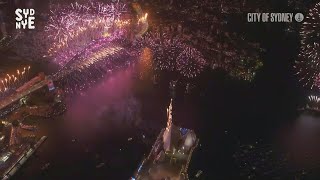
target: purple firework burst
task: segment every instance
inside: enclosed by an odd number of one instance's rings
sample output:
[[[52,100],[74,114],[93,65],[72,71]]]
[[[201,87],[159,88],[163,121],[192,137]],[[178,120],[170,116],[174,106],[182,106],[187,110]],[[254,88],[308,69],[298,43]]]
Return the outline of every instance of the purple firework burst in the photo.
[[[158,44],[153,48],[154,53],[155,69],[158,70],[165,70],[174,71],[176,68],[176,61],[179,55],[183,50],[184,45],[176,38],[166,38]]]
[[[121,20],[122,22],[121,15],[127,11],[125,4],[121,3],[117,1],[106,4],[93,1],[88,2],[90,3],[82,4],[76,3],[65,6],[60,5],[53,8],[50,12],[49,23],[45,26],[45,30],[48,35],[47,40],[51,45],[47,52],[50,57],[52,57],[55,62],[60,65],[64,65],[79,52],[83,50],[89,43],[95,40],[103,38],[113,38],[114,35],[121,35],[121,33],[114,33],[114,28],[110,29]]]
[[[197,77],[203,70],[206,65],[206,62],[201,53],[193,47],[187,46],[182,53],[178,56],[177,61],[177,69],[184,77],[191,78]]]
[[[317,3],[314,7],[310,9],[303,24],[300,32],[301,42],[301,46],[298,60],[296,63],[295,67],[300,78],[300,81],[303,82],[303,85],[313,88],[315,87],[319,88],[320,58],[319,54],[320,48],[319,39],[320,41],[320,30],[319,32],[320,24],[320,3]]]

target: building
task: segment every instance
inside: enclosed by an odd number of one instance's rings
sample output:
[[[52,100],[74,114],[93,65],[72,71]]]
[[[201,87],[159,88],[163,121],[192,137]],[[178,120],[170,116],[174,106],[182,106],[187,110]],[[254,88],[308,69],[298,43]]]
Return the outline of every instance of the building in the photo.
[[[17,121],[13,121],[12,123],[10,137],[9,145],[12,146],[18,145],[20,142],[21,131],[20,127],[20,123]]]
[[[163,134],[163,139],[164,147],[163,147],[165,151],[169,151],[172,150],[173,146],[172,148],[172,135],[171,137],[172,133],[172,127],[173,129],[172,122],[172,100],[171,98],[171,102],[170,104],[168,109],[167,107],[167,118],[168,116],[167,126]]]
[[[167,127],[162,130],[153,146],[151,151],[149,155],[143,160],[133,178],[131,179],[144,180],[158,180],[162,179],[179,180],[188,180],[187,170],[194,150],[197,146],[199,141],[196,136],[193,130],[188,129],[179,127],[174,125],[173,122],[172,109],[173,111],[172,102],[172,98],[170,104],[167,110]]]
[[[11,130],[10,139],[9,145],[11,146],[18,145],[20,143],[19,138],[19,128],[17,127],[12,126]]]
[[[11,157],[12,153],[10,152],[5,152],[1,154],[0,157],[0,165],[5,164],[3,163],[7,162],[7,160]]]

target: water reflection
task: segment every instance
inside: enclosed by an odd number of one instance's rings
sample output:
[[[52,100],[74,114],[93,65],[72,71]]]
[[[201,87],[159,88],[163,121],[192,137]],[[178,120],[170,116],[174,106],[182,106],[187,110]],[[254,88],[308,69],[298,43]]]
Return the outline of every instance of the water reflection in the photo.
[[[110,78],[106,78],[104,81],[87,91],[76,97],[72,97],[68,105],[68,110],[66,116],[66,122],[71,131],[76,131],[80,135],[89,135],[93,132],[100,131],[114,131],[109,127],[115,126],[120,129],[122,126],[133,125],[137,125],[140,120],[140,111],[141,105],[137,98],[133,97],[132,86],[132,70],[125,70],[114,74]]]
[[[292,129],[289,134],[288,138],[286,140],[287,146],[292,155],[294,162],[297,166],[308,168],[314,168],[320,161],[320,153],[319,155],[320,147],[319,141],[320,135],[320,118],[305,114],[301,114],[298,118]]]

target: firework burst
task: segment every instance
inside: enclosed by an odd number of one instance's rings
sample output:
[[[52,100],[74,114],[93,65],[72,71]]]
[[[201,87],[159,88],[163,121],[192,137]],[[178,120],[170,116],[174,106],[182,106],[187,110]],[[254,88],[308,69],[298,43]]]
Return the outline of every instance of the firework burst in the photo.
[[[146,47],[146,48],[143,49],[139,59],[139,64],[140,78],[144,79],[147,76],[152,72],[153,66],[153,56],[152,51],[151,49]]]
[[[315,78],[314,86],[315,85],[319,90],[320,88],[320,74],[318,74]]]
[[[101,79],[111,73],[120,69],[128,67],[131,63],[132,59],[127,52],[122,47],[110,42],[101,41],[96,43],[98,44],[91,45],[80,54],[76,56],[65,65],[59,72],[54,75],[54,79],[60,79],[62,86],[65,87],[65,91],[70,94],[77,93],[81,92],[95,85]]]
[[[0,98],[9,94],[28,80],[29,74],[31,67],[32,66],[27,66],[22,69],[18,69],[17,68],[16,73],[10,74],[6,74],[4,77],[0,78]]]
[[[319,88],[320,61],[319,50],[320,52],[320,47],[319,43],[320,37],[320,30],[319,32],[320,24],[320,3],[318,3],[311,9],[310,9],[302,26],[300,33],[301,41],[301,45],[300,49],[299,58],[295,66],[297,73],[300,78],[300,80],[303,84],[303,86],[307,86],[311,88],[311,89],[315,88]]]
[[[164,38],[163,41],[162,41],[153,48],[154,49],[155,61],[155,69],[158,70],[165,70],[174,71],[176,68],[176,61],[179,55],[183,50],[184,46],[179,39],[175,38]]]
[[[136,41],[135,45],[137,49],[142,49],[146,46],[152,50],[153,58],[153,69],[157,71],[164,71],[177,72],[183,76],[188,78],[192,78],[198,76],[202,71],[207,64],[201,53],[199,51],[183,42],[180,38],[175,36],[171,34],[155,32],[149,32],[144,36]]]
[[[198,76],[203,70],[206,65],[206,62],[201,53],[193,47],[187,46],[182,53],[178,56],[177,61],[177,69],[184,77],[189,78],[193,78]]]
[[[313,110],[318,110],[319,112],[320,108],[320,97],[315,95],[311,95],[309,96],[308,97],[308,103],[307,101],[306,109]]]
[[[13,46],[16,53],[25,58],[32,61],[47,60],[52,61],[62,66],[65,64],[75,56],[94,40],[98,40],[102,38],[107,38],[115,40],[122,39],[127,32],[130,22],[127,16],[127,8],[126,4],[122,3],[118,0],[107,3],[103,3],[93,0],[82,4],[78,3],[66,4],[50,4],[50,10],[47,15],[48,17],[48,21],[38,23],[36,31],[15,32],[15,37],[17,37]]]
[[[48,50],[48,55],[54,59],[57,64],[63,65],[85,48],[91,42],[103,38],[109,38],[114,39],[119,38],[122,34],[117,31],[123,28],[129,24],[128,20],[121,19],[121,15],[126,12],[126,5],[117,1],[113,3],[105,4],[93,1],[85,4],[74,3],[67,7],[59,5],[51,9],[49,23],[45,27],[45,31],[48,35],[48,41],[51,42],[51,46]]]
[[[232,34],[228,33],[218,33],[218,36],[222,36],[222,39],[226,39],[229,41],[215,43],[217,44],[209,49],[207,53],[211,60],[211,68],[214,69],[220,68],[224,70],[232,77],[236,79],[250,81],[254,79],[257,70],[261,68],[263,64],[259,56],[261,49],[257,43],[250,43],[246,41],[244,37],[239,38],[240,36],[235,33]]]

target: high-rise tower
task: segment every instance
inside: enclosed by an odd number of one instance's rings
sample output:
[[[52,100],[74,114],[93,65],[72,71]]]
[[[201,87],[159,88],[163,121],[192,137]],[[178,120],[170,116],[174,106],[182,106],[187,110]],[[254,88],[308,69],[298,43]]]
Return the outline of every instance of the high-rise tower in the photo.
[[[163,135],[164,150],[166,151],[170,151],[171,149],[171,144],[172,128],[172,98],[169,106],[167,109],[167,126]]]

